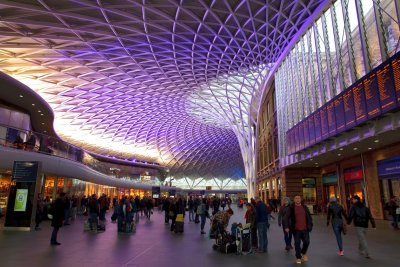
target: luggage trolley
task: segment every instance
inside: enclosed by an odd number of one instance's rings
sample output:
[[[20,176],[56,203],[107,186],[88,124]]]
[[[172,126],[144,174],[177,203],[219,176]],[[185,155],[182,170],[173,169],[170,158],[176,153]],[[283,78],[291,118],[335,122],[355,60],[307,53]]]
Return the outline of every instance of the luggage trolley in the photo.
[[[242,255],[246,255],[252,253],[252,249],[251,230],[251,224],[244,224],[242,225],[237,227],[236,233],[236,237],[237,253]]]

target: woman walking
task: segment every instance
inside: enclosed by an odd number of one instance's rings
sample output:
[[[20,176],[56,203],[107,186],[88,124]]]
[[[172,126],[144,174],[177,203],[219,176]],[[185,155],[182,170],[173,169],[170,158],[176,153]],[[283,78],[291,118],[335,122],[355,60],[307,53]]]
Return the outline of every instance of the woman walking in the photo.
[[[291,231],[287,232],[284,230],[289,228],[289,225],[286,225],[286,222],[283,220],[282,219],[289,215],[290,209],[290,199],[289,197],[285,197],[283,200],[283,205],[280,207],[278,217],[278,224],[281,228],[281,225],[283,230],[284,236],[285,245],[285,249],[288,253],[291,249],[293,249],[291,242],[292,242],[292,233]]]
[[[337,200],[334,196],[330,198],[330,203],[328,208],[327,225],[328,227],[330,223],[331,222],[334,233],[335,234],[339,250],[338,253],[339,256],[343,256],[344,254],[342,237],[342,233],[346,235],[346,227],[344,219],[343,221],[343,217],[347,220],[347,216],[342,206],[338,203],[337,204]]]

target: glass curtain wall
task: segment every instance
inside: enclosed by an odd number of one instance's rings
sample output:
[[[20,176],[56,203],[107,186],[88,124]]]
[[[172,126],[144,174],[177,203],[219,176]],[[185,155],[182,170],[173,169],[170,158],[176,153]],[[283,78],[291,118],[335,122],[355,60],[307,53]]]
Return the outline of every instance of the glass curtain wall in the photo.
[[[276,89],[277,112],[279,127],[279,154],[281,158],[287,155],[286,142],[286,131],[295,125],[366,74],[378,65],[400,50],[400,37],[399,22],[400,2],[393,0],[338,0],[327,10],[321,16],[304,34],[281,63],[275,75]]]

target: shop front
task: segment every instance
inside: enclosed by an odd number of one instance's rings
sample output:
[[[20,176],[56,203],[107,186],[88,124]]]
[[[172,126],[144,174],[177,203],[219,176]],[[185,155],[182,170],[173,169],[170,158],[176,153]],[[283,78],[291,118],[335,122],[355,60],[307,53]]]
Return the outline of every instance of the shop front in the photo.
[[[323,190],[323,198],[324,202],[323,205],[325,206],[329,203],[329,199],[332,197],[337,197],[335,198],[339,200],[340,196],[339,197],[338,186],[338,177],[336,172],[332,173],[328,173],[322,176]]]
[[[316,202],[316,178],[312,177],[307,177],[309,178],[303,178],[302,180],[302,184],[303,200],[305,205],[309,208],[310,212],[312,212],[312,214],[317,203]]]
[[[400,156],[397,156],[386,159],[377,162],[378,173],[379,181],[380,179],[380,184],[382,207],[384,207],[386,203],[388,203],[391,197],[391,196],[395,196],[400,197]],[[385,214],[385,218],[388,218],[388,214]]]
[[[361,201],[365,201],[365,185],[363,177],[363,174],[361,166],[356,166],[354,167],[348,168],[343,170],[343,173],[345,184],[346,201],[347,207],[351,207],[351,203],[350,201],[352,197],[356,195],[360,197]]]

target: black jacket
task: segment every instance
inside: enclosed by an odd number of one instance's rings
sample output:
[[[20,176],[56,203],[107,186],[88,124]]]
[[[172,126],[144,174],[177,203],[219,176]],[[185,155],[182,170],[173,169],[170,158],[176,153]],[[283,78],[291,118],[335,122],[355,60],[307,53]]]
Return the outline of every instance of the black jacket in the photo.
[[[283,218],[282,224],[285,225],[287,225],[289,229],[293,232],[295,231],[296,220],[295,213],[295,203],[291,204],[289,210]],[[313,223],[311,215],[308,209],[305,205],[301,204],[305,211],[306,217],[307,231],[311,232],[313,227]]]
[[[348,219],[346,214],[344,211],[343,207],[339,204],[334,202],[329,204],[327,220],[327,224],[329,224],[332,217],[332,225],[339,225],[339,226],[343,224],[343,216],[346,220]]]
[[[376,227],[375,222],[368,207],[367,207],[362,203],[358,201],[351,208],[349,213],[348,224],[350,224],[353,220],[354,222],[354,226],[357,227],[361,227],[368,228],[368,224],[370,220],[371,224],[374,229]]]
[[[52,213],[53,217],[51,226],[56,227],[61,227],[63,223],[64,217],[64,202],[60,197],[56,199],[52,207]]]
[[[288,221],[285,221],[284,218],[290,211],[290,206],[288,205],[282,205],[280,208],[278,216],[278,223],[280,227],[282,224],[282,228],[285,229],[289,228]]]

